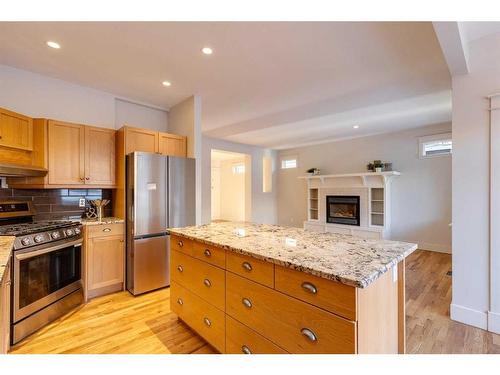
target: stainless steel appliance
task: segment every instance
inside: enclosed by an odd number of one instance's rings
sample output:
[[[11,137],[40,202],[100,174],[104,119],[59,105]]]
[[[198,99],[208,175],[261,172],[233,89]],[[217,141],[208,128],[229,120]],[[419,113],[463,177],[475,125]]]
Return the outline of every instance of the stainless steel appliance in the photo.
[[[82,255],[82,230],[80,222],[68,221],[43,221],[37,222],[33,220],[34,213],[30,201],[25,202],[0,202],[0,235],[15,236],[12,259],[13,268],[12,277],[11,334],[11,343],[15,344],[30,334],[83,302],[83,295],[81,277]]]
[[[134,295],[165,287],[170,285],[169,264],[169,237],[166,228],[195,225],[195,159],[173,157],[141,152],[135,152],[127,156],[127,191],[126,195],[127,209],[127,289]]]

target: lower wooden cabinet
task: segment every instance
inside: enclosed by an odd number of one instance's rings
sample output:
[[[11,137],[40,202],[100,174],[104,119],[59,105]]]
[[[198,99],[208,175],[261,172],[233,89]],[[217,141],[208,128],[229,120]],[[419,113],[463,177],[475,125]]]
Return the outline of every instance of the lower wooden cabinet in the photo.
[[[5,268],[3,278],[0,287],[0,354],[5,354],[9,350],[10,342],[10,306],[11,286],[10,265],[10,261]]]
[[[118,223],[119,224],[99,225],[86,226],[85,231],[85,294],[87,299],[118,291],[123,290],[124,286],[125,257],[124,234],[124,224]]]
[[[287,352],[250,328],[234,319],[229,316],[226,316],[226,353],[231,354],[283,354]]]

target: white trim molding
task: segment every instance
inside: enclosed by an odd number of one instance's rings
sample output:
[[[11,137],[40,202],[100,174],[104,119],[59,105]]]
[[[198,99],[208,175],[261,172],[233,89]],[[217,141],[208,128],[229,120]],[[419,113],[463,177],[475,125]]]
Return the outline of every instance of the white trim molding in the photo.
[[[450,306],[450,319],[479,328],[487,330],[488,326],[488,313],[471,309],[464,306],[458,305],[452,303]]]
[[[498,313],[493,312],[489,311],[488,314],[488,331],[494,332],[495,333],[500,334],[500,314]]]
[[[418,241],[414,241],[402,240],[408,242],[414,242],[419,244],[418,249],[420,250],[424,250],[442,253],[452,254],[452,249],[451,245],[447,244],[426,243],[424,242]]]

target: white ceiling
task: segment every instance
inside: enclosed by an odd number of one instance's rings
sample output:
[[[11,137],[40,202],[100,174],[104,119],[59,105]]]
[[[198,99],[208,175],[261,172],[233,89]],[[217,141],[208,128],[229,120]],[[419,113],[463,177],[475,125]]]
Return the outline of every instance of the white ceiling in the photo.
[[[450,76],[431,23],[351,22],[241,22],[221,23],[217,22],[97,23],[0,23],[0,63],[36,72],[110,92],[117,95],[168,109],[193,93],[202,96],[202,128],[205,135],[246,143],[281,148],[306,143],[378,133],[451,120]],[[60,50],[48,49],[44,43],[48,40],[55,40],[63,46]],[[206,45],[214,47],[214,55],[203,56],[199,50]],[[164,80],[172,81],[172,87],[166,88],[160,84]],[[360,124],[360,129],[352,129],[353,124]]]
[[[460,22],[460,28],[462,33],[465,41],[470,42],[492,34],[500,33],[500,22]]]

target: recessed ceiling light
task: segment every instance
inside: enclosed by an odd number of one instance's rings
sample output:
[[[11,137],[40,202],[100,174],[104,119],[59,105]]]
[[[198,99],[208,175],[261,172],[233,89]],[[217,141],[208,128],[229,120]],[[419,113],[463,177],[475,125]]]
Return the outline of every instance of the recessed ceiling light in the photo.
[[[359,127],[359,125],[354,125],[353,127],[354,129],[358,129]]]
[[[210,55],[213,53],[213,49],[209,47],[203,47],[202,50],[203,54]]]
[[[167,81],[164,81],[163,80],[162,85],[167,87],[171,86],[171,82]]]
[[[47,41],[47,45],[52,48],[56,49],[60,49],[61,47],[59,43],[52,41]]]

